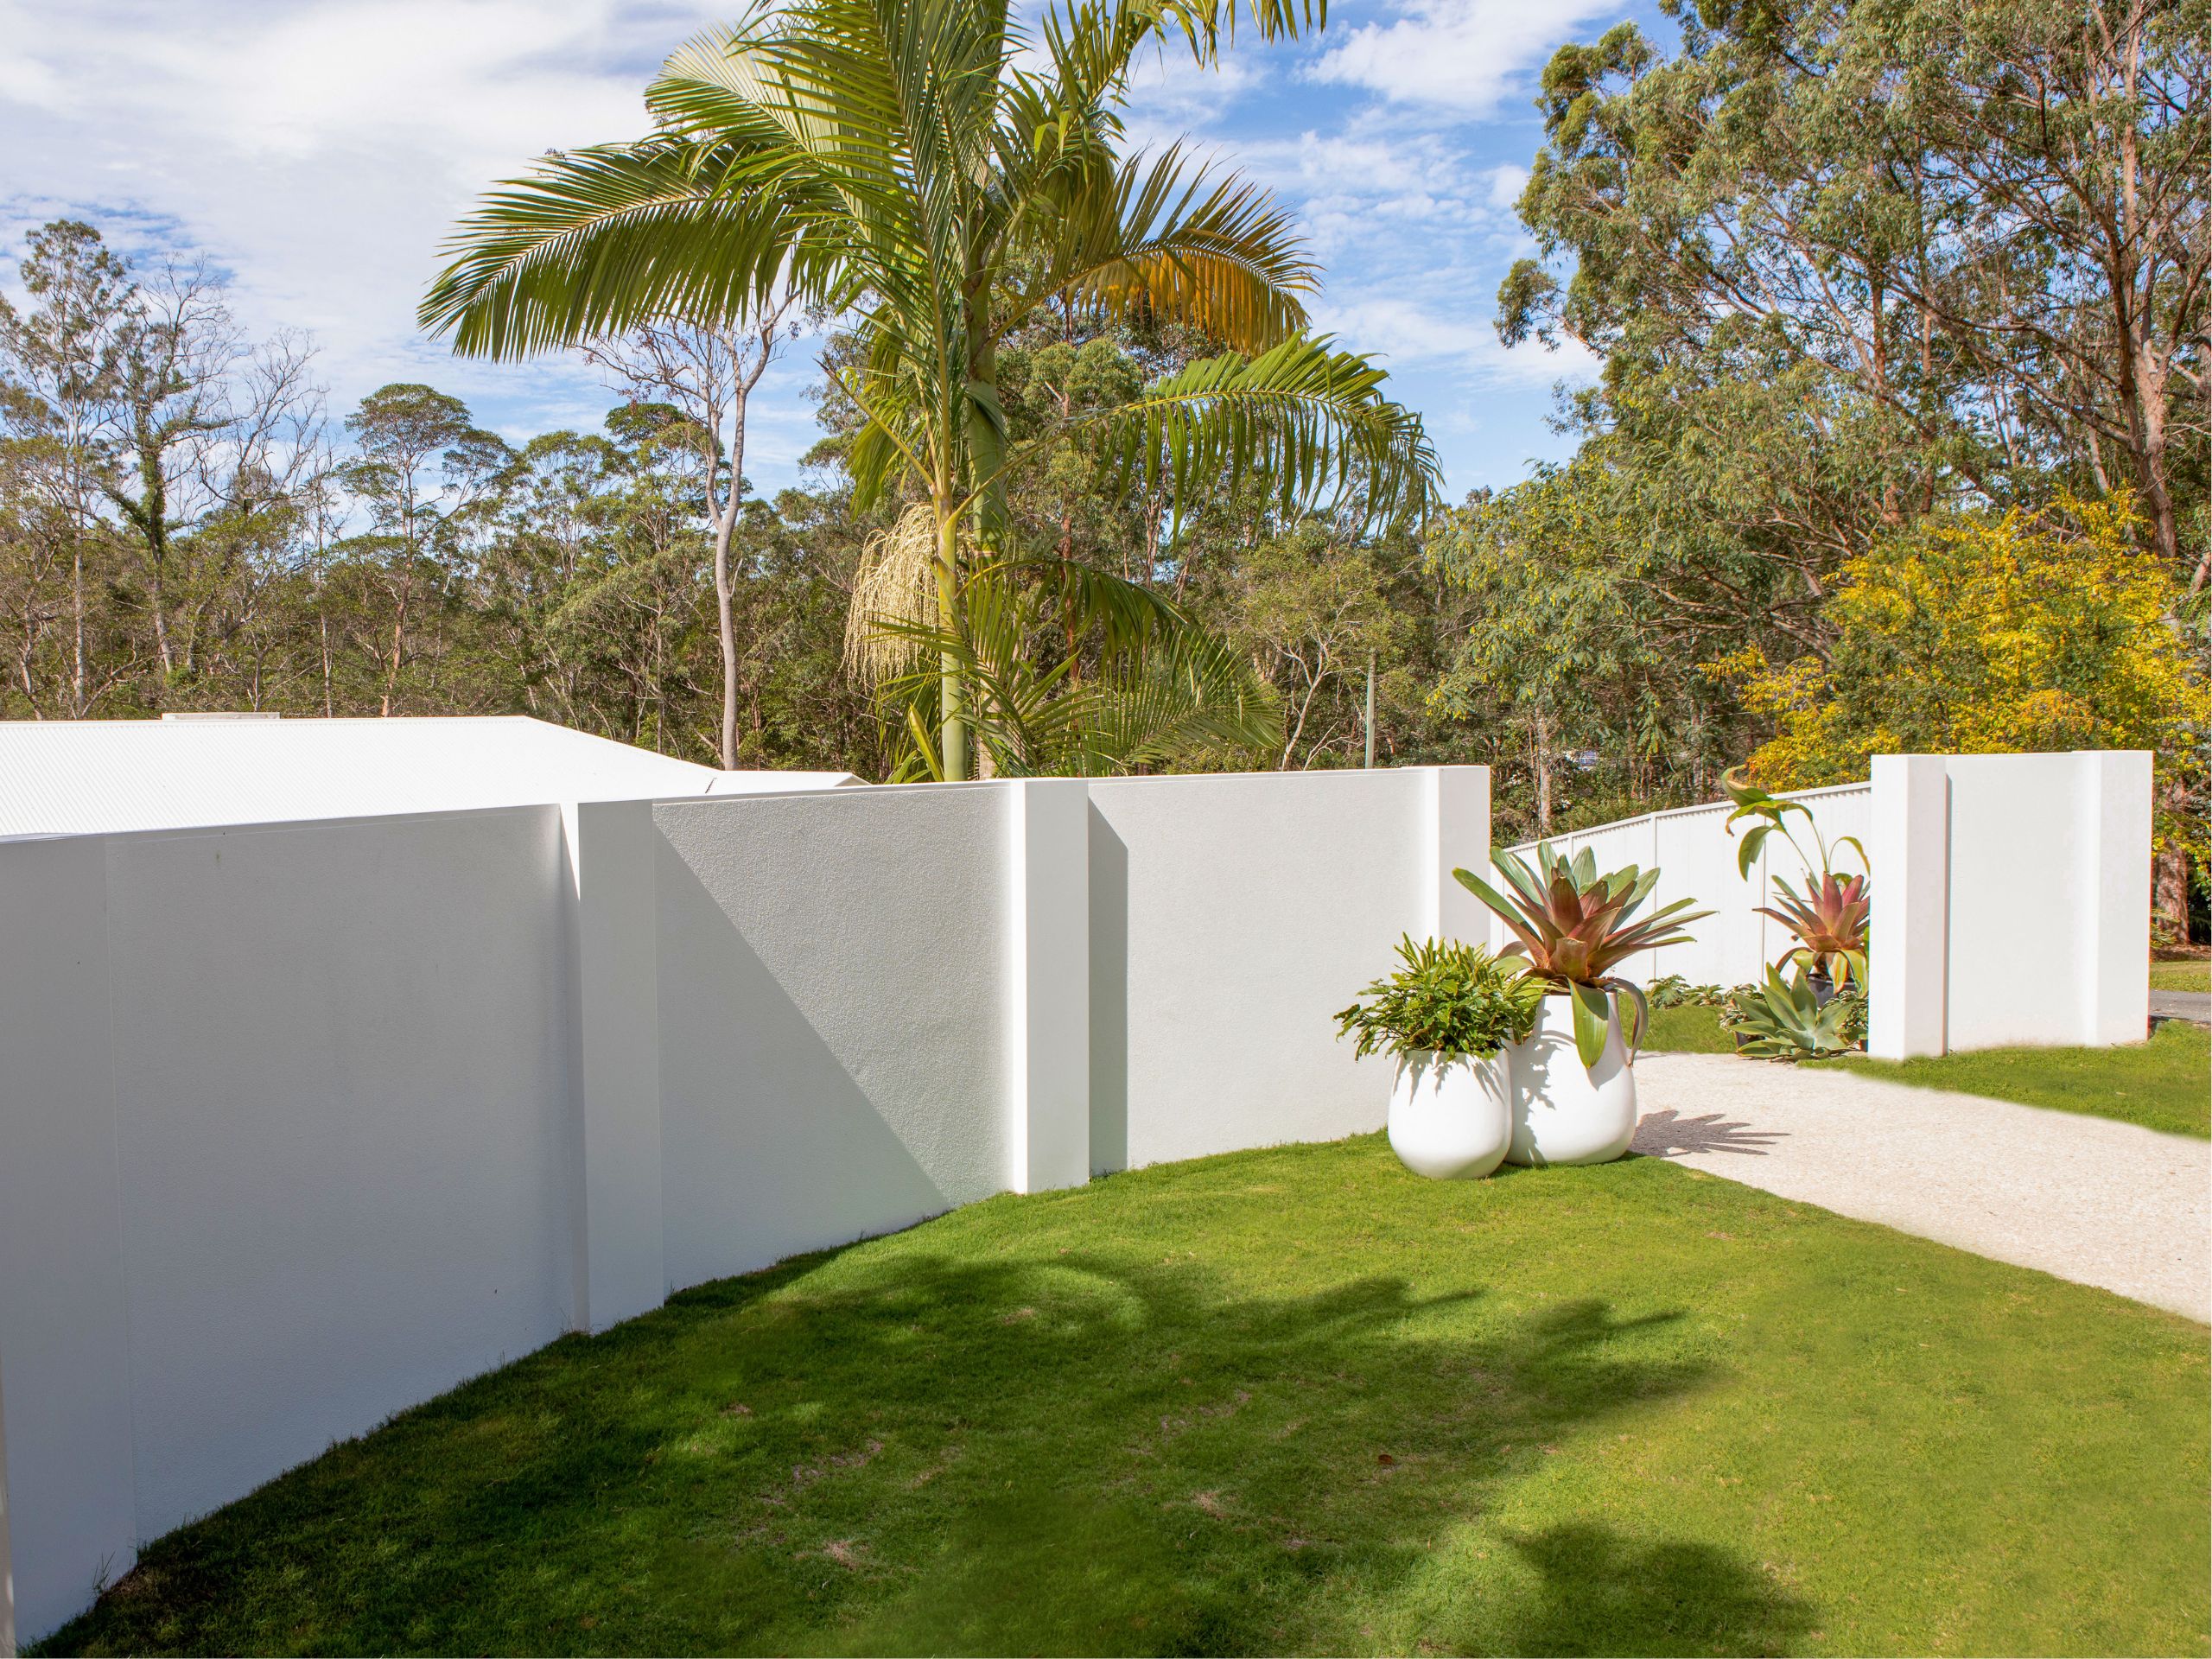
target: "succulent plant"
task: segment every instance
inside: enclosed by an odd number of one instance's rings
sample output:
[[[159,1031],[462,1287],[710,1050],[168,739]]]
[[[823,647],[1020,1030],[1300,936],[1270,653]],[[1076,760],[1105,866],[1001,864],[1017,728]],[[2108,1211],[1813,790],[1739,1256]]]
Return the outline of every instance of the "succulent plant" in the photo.
[[[1768,968],[1764,984],[1741,987],[1729,995],[1722,1019],[1723,1027],[1736,1035],[1739,1052],[1744,1056],[1794,1061],[1838,1056],[1855,1051],[1863,1038],[1866,1014],[1864,998],[1857,994],[1838,995],[1822,1002],[1802,968],[1786,982],[1775,967]]]
[[[1631,1058],[1648,1019],[1646,998],[1636,983],[1609,970],[1636,952],[1688,941],[1685,925],[1713,912],[1690,910],[1691,899],[1675,900],[1640,920],[1630,919],[1657,884],[1661,872],[1631,867],[1600,876],[1589,849],[1569,858],[1539,842],[1532,863],[1500,849],[1491,861],[1512,891],[1509,896],[1465,868],[1452,874],[1500,918],[1516,938],[1500,956],[1524,956],[1530,972],[1570,998],[1578,1054],[1587,1067],[1601,1057],[1617,995],[1624,992],[1636,1005],[1633,1022],[1626,1022]]]
[[[1866,876],[1840,876],[1832,871],[1823,871],[1817,887],[1809,881],[1802,896],[1783,878],[1775,878],[1776,904],[1758,908],[1758,912],[1782,922],[1801,942],[1777,961],[1777,967],[1792,965],[1826,974],[1837,987],[1866,982],[1869,904]]]

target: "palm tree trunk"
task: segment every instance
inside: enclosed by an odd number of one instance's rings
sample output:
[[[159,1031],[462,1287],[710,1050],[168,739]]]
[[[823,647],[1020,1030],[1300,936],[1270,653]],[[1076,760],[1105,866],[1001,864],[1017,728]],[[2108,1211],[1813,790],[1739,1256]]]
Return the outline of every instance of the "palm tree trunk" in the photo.
[[[969,774],[968,731],[963,687],[956,655],[949,652],[941,655],[940,703],[941,707],[940,754],[944,778],[948,781],[965,781]],[[938,544],[937,565],[940,628],[949,635],[956,630],[958,619],[957,523],[950,513],[949,502],[942,493],[936,499]]]

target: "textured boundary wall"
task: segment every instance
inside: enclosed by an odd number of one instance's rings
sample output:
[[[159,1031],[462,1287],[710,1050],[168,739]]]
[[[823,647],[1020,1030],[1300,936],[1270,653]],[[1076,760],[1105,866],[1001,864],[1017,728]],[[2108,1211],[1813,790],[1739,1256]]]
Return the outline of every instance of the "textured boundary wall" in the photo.
[[[0,843],[0,1386],[14,1614],[27,1641],[68,1617],[131,1564],[137,1546],[402,1409],[553,1339],[571,1324],[569,1077],[564,1049],[563,846],[556,809],[518,810]]]
[[[1096,1171],[1375,1128],[1386,1081],[1332,1040],[1330,1015],[1388,963],[1401,932],[1482,938],[1489,919],[1449,872],[1487,862],[1489,774],[1478,767],[1363,772],[1006,783],[547,807],[0,842],[0,1546],[6,1551],[0,1647],[48,1631],[130,1565],[139,1544],[400,1410],[573,1329],[596,1331],[656,1306],[674,1289],[892,1228],[990,1193],[1078,1185]],[[1901,1053],[2007,1041],[2116,1042],[2143,1034],[2149,908],[2150,763],[2147,754],[1878,758],[1871,786],[1817,799],[1832,834],[1866,827],[1877,874],[1874,1050]],[[1734,884],[1683,894],[1749,911],[1715,808],[1589,832],[1601,861],[1673,862]],[[1675,970],[1725,982],[1741,974],[1686,945]]]
[[[9,1570],[0,1646],[48,1631],[131,1565],[138,1545],[401,1410],[574,1329],[596,1331],[658,1306],[671,1290],[893,1228],[991,1193],[1080,1184],[1096,1169],[1373,1128],[1387,1083],[1334,1044],[1328,1016],[1386,964],[1401,931],[1479,934],[1482,918],[1447,876],[1487,848],[1487,772],[1455,768],[1289,776],[1003,783],[544,807],[0,842],[0,1535]]]
[[[2146,751],[2063,753],[1874,757],[1869,783],[1797,792],[1828,839],[1855,835],[1868,851],[1873,872],[1869,1051],[1891,1059],[2006,1045],[2107,1045],[2142,1040],[2147,1026],[2152,759]],[[1756,914],[1781,874],[1802,889],[1804,866],[1782,836],[1770,836],[1749,878],[1739,877],[1726,802],[1622,821],[1553,838],[1568,851],[1591,848],[1601,868],[1656,864],[1663,874],[1650,904],[1687,897],[1717,913],[1694,925],[1694,941],[1638,956],[1624,971],[1643,981],[1669,973],[1724,986],[1756,979],[1791,943],[1783,925]],[[1836,860],[1847,871],[1858,867],[1847,849]]]

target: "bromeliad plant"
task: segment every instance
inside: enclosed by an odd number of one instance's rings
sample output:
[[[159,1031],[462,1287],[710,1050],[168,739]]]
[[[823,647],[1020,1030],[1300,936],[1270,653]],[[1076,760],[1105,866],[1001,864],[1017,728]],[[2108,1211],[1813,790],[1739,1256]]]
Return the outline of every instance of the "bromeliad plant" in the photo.
[[[1530,975],[1544,982],[1548,992],[1570,998],[1577,1052],[1586,1067],[1595,1065],[1603,1053],[1609,1022],[1617,1014],[1618,995],[1625,993],[1634,1003],[1634,1020],[1625,1020],[1631,1061],[1648,1020],[1648,1004],[1640,987],[1610,970],[1633,953],[1688,941],[1686,925],[1713,912],[1689,910],[1693,899],[1676,899],[1640,920],[1631,919],[1659,880],[1660,871],[1629,868],[1600,877],[1587,848],[1571,859],[1539,842],[1532,864],[1503,849],[1493,852],[1492,863],[1511,889],[1510,897],[1466,869],[1454,869],[1453,875],[1503,920],[1516,938],[1501,955],[1526,957]]]
[[[1504,1046],[1525,1038],[1535,1025],[1546,986],[1516,964],[1478,946],[1429,940],[1416,942],[1408,934],[1397,948],[1403,967],[1370,985],[1354,1003],[1338,1014],[1338,1037],[1357,1034],[1356,1058],[1379,1052],[1402,1055],[1425,1052],[1447,1058],[1491,1058]]]
[[[1758,912],[1781,921],[1800,942],[1777,960],[1777,967],[1793,966],[1827,977],[1838,988],[1866,982],[1869,904],[1866,876],[1842,877],[1824,869],[1816,887],[1809,881],[1802,896],[1783,878],[1774,879],[1777,892],[1774,906],[1758,907]]]
[[[1738,856],[1739,874],[1747,879],[1768,837],[1779,830],[1809,871],[1818,870],[1817,882],[1808,876],[1802,894],[1785,878],[1776,876],[1777,902],[1757,912],[1782,922],[1799,941],[1776,965],[1797,967],[1841,987],[1865,983],[1870,904],[1868,884],[1870,866],[1862,843],[1848,835],[1829,843],[1811,812],[1803,804],[1777,797],[1750,782],[1738,770],[1724,774],[1723,786],[1734,805],[1726,827],[1748,818],[1758,821],[1743,837]],[[1834,868],[1834,849],[1849,846],[1863,867],[1856,876],[1839,874]],[[1796,838],[1787,820],[1792,813],[1802,816],[1811,836],[1815,858]]]

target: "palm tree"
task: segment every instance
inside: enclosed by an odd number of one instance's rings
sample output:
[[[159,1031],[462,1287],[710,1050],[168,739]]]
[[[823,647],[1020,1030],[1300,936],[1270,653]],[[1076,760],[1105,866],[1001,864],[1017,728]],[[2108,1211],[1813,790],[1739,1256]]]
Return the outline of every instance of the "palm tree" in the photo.
[[[860,507],[895,491],[925,504],[940,635],[959,634],[963,569],[978,549],[1004,556],[1006,480],[1059,444],[1093,437],[1147,483],[1267,475],[1289,505],[1357,477],[1374,507],[1389,512],[1430,499],[1436,465],[1417,418],[1380,396],[1381,371],[1302,332],[1316,276],[1285,215],[1256,185],[1169,149],[1154,156],[1118,155],[1120,96],[1135,53],[1178,38],[1210,62],[1239,17],[1234,0],[1060,0],[1033,40],[998,0],[795,0],[695,40],[671,58],[646,94],[658,130],[641,142],[549,156],[531,175],[493,193],[454,233],[451,264],[423,302],[422,321],[466,353],[505,357],[583,342],[664,317],[713,324],[758,308],[787,287],[811,304],[857,315],[862,353],[838,380],[865,422],[849,455]],[[998,345],[1049,304],[1098,322],[1147,315],[1192,325],[1228,346],[1116,409],[1081,413],[1016,443],[1010,440],[995,382]],[[968,688],[957,651],[940,661],[938,770],[952,779],[969,775]],[[1241,0],[1262,35],[1290,35],[1316,21],[1321,0]]]

